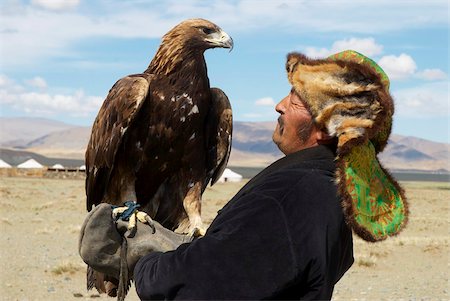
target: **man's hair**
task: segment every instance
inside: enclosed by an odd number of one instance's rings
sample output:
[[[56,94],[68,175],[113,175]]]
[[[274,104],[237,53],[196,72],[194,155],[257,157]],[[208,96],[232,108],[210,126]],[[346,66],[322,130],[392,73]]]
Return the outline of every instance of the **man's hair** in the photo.
[[[297,135],[301,142],[306,142],[309,138],[311,134],[314,124],[314,122],[312,118],[311,120],[302,124],[297,130]]]

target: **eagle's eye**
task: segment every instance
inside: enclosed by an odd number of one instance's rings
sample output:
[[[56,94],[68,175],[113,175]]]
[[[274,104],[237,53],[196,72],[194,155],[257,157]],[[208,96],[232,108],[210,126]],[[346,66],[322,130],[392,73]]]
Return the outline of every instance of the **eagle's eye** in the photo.
[[[208,35],[214,32],[214,30],[210,28],[204,27],[201,28],[201,29],[204,34]]]

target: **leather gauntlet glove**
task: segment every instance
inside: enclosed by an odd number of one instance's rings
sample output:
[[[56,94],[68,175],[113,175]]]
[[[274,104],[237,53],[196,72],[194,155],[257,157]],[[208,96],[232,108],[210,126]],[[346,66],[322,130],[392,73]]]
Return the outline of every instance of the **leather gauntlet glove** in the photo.
[[[94,270],[119,280],[119,299],[125,295],[127,291],[129,283],[132,277],[134,268],[138,260],[142,257],[154,251],[164,252],[176,249],[181,244],[192,241],[194,237],[178,234],[165,228],[157,222],[153,221],[154,228],[140,222],[137,222],[135,230],[128,230],[128,222],[122,220],[114,221],[112,205],[103,203],[92,209],[87,216],[81,228],[79,240],[79,253],[84,262]]]

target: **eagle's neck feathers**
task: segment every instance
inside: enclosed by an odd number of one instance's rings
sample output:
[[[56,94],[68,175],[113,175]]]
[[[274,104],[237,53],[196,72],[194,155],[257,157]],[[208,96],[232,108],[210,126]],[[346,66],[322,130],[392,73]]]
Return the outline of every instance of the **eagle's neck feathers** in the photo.
[[[162,43],[153,59],[145,72],[148,73],[168,76],[177,74],[179,72],[194,74],[203,73],[206,75],[206,65],[203,54],[205,50],[189,45],[189,40],[186,40],[182,34],[178,35],[173,34],[169,36],[164,37]]]

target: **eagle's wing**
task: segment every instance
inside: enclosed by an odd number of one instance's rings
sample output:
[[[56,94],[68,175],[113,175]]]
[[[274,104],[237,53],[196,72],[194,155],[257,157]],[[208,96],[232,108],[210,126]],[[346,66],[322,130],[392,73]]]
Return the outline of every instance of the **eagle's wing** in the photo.
[[[87,210],[90,211],[93,205],[101,203],[114,164],[116,153],[124,138],[127,130],[133,121],[147,96],[152,75],[142,74],[125,77],[116,82],[109,92],[99,112],[93,125],[90,140],[88,144],[85,156],[86,164],[86,180]]]
[[[208,150],[207,167],[208,168],[207,175],[208,177],[204,184],[203,190],[205,189],[210,179],[212,185],[220,178],[227,164],[230,155],[232,139],[232,111],[230,103],[225,93],[221,90],[217,88],[211,88],[211,94],[212,98],[210,111],[208,115],[207,125],[207,146]]]

